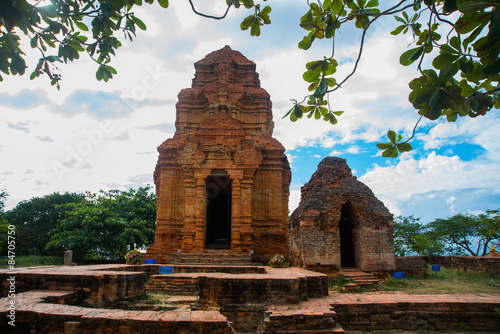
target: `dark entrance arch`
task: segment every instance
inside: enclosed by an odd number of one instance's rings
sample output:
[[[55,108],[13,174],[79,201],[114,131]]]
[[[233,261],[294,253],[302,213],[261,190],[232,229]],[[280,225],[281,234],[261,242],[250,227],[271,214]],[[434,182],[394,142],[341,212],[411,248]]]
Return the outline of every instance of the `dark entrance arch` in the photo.
[[[353,238],[353,216],[351,208],[350,210],[350,205],[347,203],[343,205],[341,212],[341,218],[339,223],[339,227],[341,255],[341,267],[355,267],[355,254]]]
[[[206,244],[207,248],[229,248],[231,241],[230,237],[231,233],[231,181],[226,172],[213,172],[206,178],[206,201],[207,205],[206,216]]]

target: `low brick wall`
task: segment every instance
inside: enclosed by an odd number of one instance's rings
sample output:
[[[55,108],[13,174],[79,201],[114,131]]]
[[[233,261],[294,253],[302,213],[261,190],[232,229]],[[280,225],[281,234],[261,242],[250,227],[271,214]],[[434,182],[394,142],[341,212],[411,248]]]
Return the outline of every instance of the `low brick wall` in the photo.
[[[160,333],[169,334],[189,333],[208,334],[235,334],[233,327],[226,317],[215,311],[190,311],[180,312],[158,311],[137,311],[125,310],[93,309],[67,305],[47,304],[40,300],[33,300],[29,305],[25,302],[30,297],[19,295],[19,297],[24,297],[25,305],[19,305],[15,314],[15,327],[8,324],[9,321],[6,298],[0,299],[0,334],[16,333],[58,334],[62,333],[83,334],[108,333],[133,334],[156,334]],[[51,295],[51,291],[46,291],[47,295]],[[41,295],[44,291],[35,293]]]
[[[440,265],[445,268],[456,269],[463,271],[477,271],[495,275],[500,274],[500,257],[481,257],[459,256],[441,256],[425,257],[416,256],[412,257],[396,257],[396,272],[404,272],[406,276],[420,277],[428,274],[428,265]]]
[[[464,271],[472,270],[475,271],[479,271],[491,274],[500,274],[500,257],[483,257],[461,256],[435,256],[431,258],[427,257],[422,257],[428,264],[440,265],[447,268],[451,268],[458,269]]]
[[[10,287],[10,282],[6,280],[12,276],[15,276],[15,289],[16,293],[34,290],[69,291],[75,291],[79,299],[76,303],[92,307],[113,307],[117,302],[132,299],[145,294],[145,284],[148,278],[148,272],[133,272],[135,266],[113,265],[112,266],[62,267],[19,268],[14,275],[10,274],[6,271],[0,272],[0,297],[6,297]],[[98,268],[103,270],[95,270]]]
[[[465,302],[461,303],[433,302],[391,302],[387,303],[357,303],[333,306],[336,313],[336,320],[344,330],[371,331],[396,330],[424,330],[428,331],[447,330],[453,330],[496,333],[500,332],[500,320],[493,309],[499,307],[498,303],[484,303]]]
[[[404,272],[406,277],[422,277],[428,275],[428,265],[423,257],[395,257],[395,272]]]
[[[327,275],[290,278],[275,278],[277,277],[255,279],[247,278],[241,278],[199,277],[198,280],[200,295],[200,303],[205,307],[219,307],[228,304],[296,304],[309,298],[318,298],[328,295]]]

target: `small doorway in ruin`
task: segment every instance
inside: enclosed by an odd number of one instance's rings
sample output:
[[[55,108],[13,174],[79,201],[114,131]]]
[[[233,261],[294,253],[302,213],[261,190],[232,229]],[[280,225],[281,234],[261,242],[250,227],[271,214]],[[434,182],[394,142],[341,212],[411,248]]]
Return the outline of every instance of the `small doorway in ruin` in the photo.
[[[207,205],[206,216],[206,247],[214,249],[226,249],[230,248],[231,238],[231,181],[227,173],[222,171],[223,172],[213,172],[206,178],[206,201]]]
[[[341,218],[339,223],[339,227],[341,255],[341,267],[355,267],[355,253],[353,237],[353,221],[354,215],[352,211],[351,205],[349,203],[345,203],[342,208],[341,213]]]

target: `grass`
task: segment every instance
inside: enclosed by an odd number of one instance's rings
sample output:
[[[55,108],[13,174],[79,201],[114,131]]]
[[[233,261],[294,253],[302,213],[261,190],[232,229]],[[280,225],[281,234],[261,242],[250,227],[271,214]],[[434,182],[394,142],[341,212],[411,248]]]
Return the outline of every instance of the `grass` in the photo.
[[[500,293],[500,276],[471,271],[466,272],[455,269],[449,269],[441,267],[441,272],[429,272],[429,276],[420,278],[416,277],[410,277],[402,279],[398,279],[390,278],[381,283],[377,287],[377,291],[397,292],[401,292],[409,294],[448,294],[459,293],[463,294],[470,293]]]
[[[63,265],[63,257],[59,256],[53,256],[31,255],[26,256],[16,256],[14,260],[15,260],[14,268],[25,267],[35,266],[58,265]],[[10,267],[8,263],[9,259],[7,256],[0,256],[0,269],[6,269]]]
[[[490,275],[487,273],[471,271],[460,271],[456,269],[449,269],[441,267],[441,272],[431,272],[429,267],[429,274],[425,277],[407,277],[403,279],[395,279],[391,277],[384,280],[373,288],[368,290],[362,289],[355,290],[356,292],[383,293],[390,293],[397,292],[409,294],[457,294],[480,293],[500,293],[500,275]],[[342,289],[346,283],[342,276],[329,278],[329,286],[331,293],[345,293]]]

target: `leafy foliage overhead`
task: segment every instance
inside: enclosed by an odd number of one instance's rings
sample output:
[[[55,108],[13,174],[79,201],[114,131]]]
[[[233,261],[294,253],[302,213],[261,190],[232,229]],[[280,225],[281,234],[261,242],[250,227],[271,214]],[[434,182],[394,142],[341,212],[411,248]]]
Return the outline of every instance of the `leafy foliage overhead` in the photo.
[[[32,0],[2,0],[0,4],[0,71],[7,75],[24,75],[27,68],[25,52],[22,48],[22,40],[28,38],[31,48],[39,50],[41,57],[29,78],[33,79],[45,74],[50,78],[52,84],[58,87],[62,77],[57,67],[57,63],[78,60],[82,54],[86,54],[97,63],[96,79],[108,82],[118,72],[109,64],[122,44],[119,38],[122,33],[125,40],[133,40],[139,30],[146,30],[146,24],[134,14],[133,9],[143,4],[142,0],[52,0],[48,1]],[[254,8],[255,13],[245,18],[241,25],[241,29],[245,30],[250,28],[251,36],[259,36],[262,25],[271,23],[269,16],[272,7],[266,6],[262,9],[251,0],[227,0],[228,10],[232,7],[238,8],[242,5],[248,9]],[[169,0],[144,0],[148,4],[158,3],[163,8],[169,7]],[[220,17],[206,15],[197,11],[192,1],[189,1],[194,12],[202,16],[219,19],[225,18],[228,11]],[[0,73],[0,81],[4,80]]]
[[[343,28],[353,24],[358,29],[363,31],[358,55],[351,73],[339,81],[334,75],[336,65],[334,42],[331,56],[307,64],[303,79],[311,83],[308,90],[313,93],[300,102],[295,101],[294,105],[286,115],[294,122],[305,114],[309,117],[321,118],[334,124],[339,113],[330,108],[330,94],[337,90],[355,73],[362,55],[366,34],[374,22],[384,16],[393,16],[397,25],[391,34],[413,34],[414,44],[400,56],[400,64],[406,66],[415,64],[420,75],[409,83],[411,92],[408,98],[420,116],[433,120],[444,117],[452,123],[460,116],[476,117],[485,114],[493,108],[500,108],[500,82],[500,0],[403,0],[384,10],[377,0],[326,0],[308,2],[309,10],[301,19],[300,26],[308,32],[297,47],[308,50],[318,38],[335,40]],[[413,149],[408,142],[415,134],[415,128],[412,136],[405,141],[392,130],[387,133],[390,142],[378,144],[378,148],[383,150],[383,157],[396,157],[401,153]],[[423,62],[426,57],[432,58],[432,68],[423,68]]]
[[[300,27],[306,30],[306,36],[297,44],[300,49],[309,50],[317,40],[329,40],[333,41],[331,55],[307,63],[303,78],[309,85],[309,93],[300,101],[294,100],[293,106],[285,116],[295,121],[306,116],[336,124],[343,112],[333,108],[331,94],[339,89],[356,71],[361,58],[367,33],[374,23],[382,17],[394,17],[394,28],[391,35],[412,34],[414,42],[399,58],[402,66],[415,65],[419,75],[408,84],[411,90],[409,100],[420,116],[432,120],[443,117],[452,123],[459,117],[475,117],[484,115],[493,108],[500,108],[500,10],[500,0],[400,0],[387,9],[387,3],[376,0],[317,0],[307,1],[308,9],[300,20]],[[7,75],[24,75],[27,67],[25,53],[21,47],[21,39],[29,38],[31,47],[40,50],[41,57],[30,77],[34,79],[44,74],[50,78],[52,85],[59,87],[61,76],[55,64],[79,59],[81,54],[88,54],[97,64],[96,79],[107,81],[117,73],[110,63],[121,43],[116,36],[120,31],[126,39],[133,39],[137,31],[146,29],[146,24],[133,13],[134,7],[142,5],[142,0],[51,0],[49,6],[44,2],[33,0],[5,0],[0,2],[0,71]],[[222,16],[210,16],[196,10],[193,0],[188,0],[194,12],[202,16],[217,19],[224,19],[231,8],[245,8],[254,12],[242,20],[240,28],[249,31],[252,36],[259,36],[263,25],[270,24],[271,7],[255,4],[253,0],[226,0],[227,8]],[[362,33],[359,51],[351,72],[344,78],[335,77],[339,61],[335,57],[335,39],[341,37],[342,29],[349,29],[352,25]],[[418,121],[410,138],[404,140],[393,130],[387,133],[390,142],[377,144],[385,157],[394,157],[413,148],[408,142],[415,134]],[[156,0],[160,7],[168,8],[169,0]],[[424,68],[425,58],[431,59],[432,67]],[[143,0],[151,5],[155,0]]]

